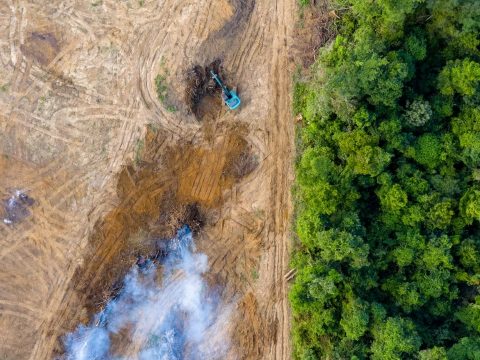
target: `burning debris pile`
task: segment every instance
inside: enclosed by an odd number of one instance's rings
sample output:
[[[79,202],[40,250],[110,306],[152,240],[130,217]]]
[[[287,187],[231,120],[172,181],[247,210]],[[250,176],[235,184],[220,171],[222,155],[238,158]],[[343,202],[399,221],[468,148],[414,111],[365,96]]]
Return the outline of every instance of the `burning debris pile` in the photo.
[[[116,296],[99,312],[88,326],[81,325],[65,338],[66,353],[63,358],[69,360],[120,359],[129,359],[133,358],[142,360],[159,359],[169,360],[186,359],[223,359],[228,349],[228,338],[224,325],[229,316],[228,307],[220,307],[218,296],[209,289],[202,275],[207,269],[207,255],[195,252],[191,230],[187,225],[178,230],[177,236],[168,241],[165,249],[167,254],[158,268],[155,261],[140,259],[125,277],[122,288]],[[157,272],[162,269],[162,281],[160,286]]]
[[[31,207],[35,202],[34,200],[21,190],[15,190],[13,194],[7,199],[3,200],[4,213],[3,222],[8,225],[14,224],[19,222],[25,218],[30,215],[29,207]]]

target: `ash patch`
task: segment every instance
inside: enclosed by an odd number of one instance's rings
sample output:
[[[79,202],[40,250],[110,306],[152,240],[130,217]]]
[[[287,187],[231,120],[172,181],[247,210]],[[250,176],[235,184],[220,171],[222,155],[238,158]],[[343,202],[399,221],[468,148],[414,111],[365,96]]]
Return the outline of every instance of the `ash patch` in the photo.
[[[58,53],[60,49],[60,45],[54,33],[50,32],[46,33],[38,32],[33,32],[29,34],[29,35],[24,45],[21,45],[21,50],[27,57],[31,58],[41,65],[46,66],[51,63]]]
[[[20,222],[31,214],[29,209],[35,202],[35,200],[27,195],[27,194],[20,190],[15,190],[13,194],[7,199],[3,200],[3,205],[4,215],[3,222],[8,225],[11,225]]]

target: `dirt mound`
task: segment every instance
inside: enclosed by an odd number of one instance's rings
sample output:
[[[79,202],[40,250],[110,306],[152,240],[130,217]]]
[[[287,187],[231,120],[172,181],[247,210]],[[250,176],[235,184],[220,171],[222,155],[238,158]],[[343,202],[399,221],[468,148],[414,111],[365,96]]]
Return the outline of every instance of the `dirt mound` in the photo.
[[[221,79],[225,79],[224,71],[220,60],[216,58],[216,60],[205,66],[196,65],[186,73],[186,84],[185,100],[188,108],[197,118],[201,120],[209,113],[213,113],[221,107],[221,102],[220,98],[221,90],[220,86],[212,79],[211,72],[212,71],[219,75]]]
[[[252,149],[245,146],[242,151],[240,151],[234,154],[233,153],[230,161],[225,168],[224,173],[228,176],[232,177],[238,181],[253,172],[257,168],[259,164],[259,160],[257,155],[252,152]]]

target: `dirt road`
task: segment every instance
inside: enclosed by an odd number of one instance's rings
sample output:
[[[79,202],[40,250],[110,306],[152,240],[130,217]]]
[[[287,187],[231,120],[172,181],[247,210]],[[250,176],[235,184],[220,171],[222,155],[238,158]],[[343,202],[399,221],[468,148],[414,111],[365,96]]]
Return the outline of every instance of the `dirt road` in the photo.
[[[0,198],[3,204],[19,189],[35,200],[27,217],[10,224],[0,222],[0,359],[51,359],[62,351],[61,337],[82,321],[86,322],[99,303],[101,287],[111,288],[121,266],[131,264],[135,240],[162,235],[173,211],[183,212],[194,203],[206,221],[198,236],[198,248],[209,256],[209,278],[224,289],[223,297],[237,305],[230,326],[233,346],[229,357],[241,359],[289,359],[289,312],[283,275],[288,271],[289,237],[294,132],[290,106],[291,65],[288,61],[296,9],[294,0],[147,0],[37,1],[9,0],[0,2]],[[236,85],[243,103],[239,112],[229,112],[217,106],[207,106],[206,116],[198,120],[185,105],[186,73],[196,65],[203,66],[220,57],[229,83]],[[159,100],[155,90],[155,76],[163,73],[168,87],[168,104]],[[243,158],[255,158],[255,166],[239,175],[235,165]]]

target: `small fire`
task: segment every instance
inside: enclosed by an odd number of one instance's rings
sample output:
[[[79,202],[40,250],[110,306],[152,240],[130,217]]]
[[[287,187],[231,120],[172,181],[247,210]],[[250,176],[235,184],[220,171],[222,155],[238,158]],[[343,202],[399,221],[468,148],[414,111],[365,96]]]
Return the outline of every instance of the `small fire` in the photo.
[[[207,255],[196,252],[191,231],[187,225],[178,230],[177,236],[168,242],[168,254],[161,267],[163,273],[161,286],[157,284],[156,277],[159,268],[151,262],[141,262],[141,266],[135,265],[125,277],[123,287],[118,296],[108,302],[104,309],[96,315],[89,326],[80,325],[76,330],[65,337],[66,359],[71,360],[130,359],[151,360],[156,359],[169,360],[192,359],[223,359],[229,347],[229,338],[224,324],[228,322],[231,307],[220,304],[219,298],[207,285],[202,276],[208,269]],[[129,335],[120,349],[113,348],[112,339],[114,335],[126,331]]]

